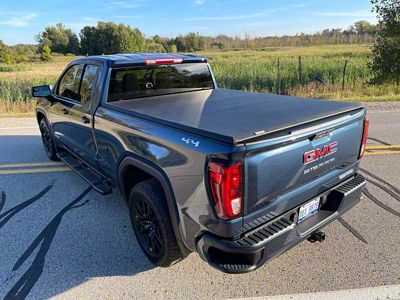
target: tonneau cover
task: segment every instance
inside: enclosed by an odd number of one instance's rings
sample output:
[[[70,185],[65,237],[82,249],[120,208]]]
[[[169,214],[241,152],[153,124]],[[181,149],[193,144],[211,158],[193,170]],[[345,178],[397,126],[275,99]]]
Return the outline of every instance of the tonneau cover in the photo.
[[[113,102],[108,103],[120,110],[137,114],[157,120],[170,122],[176,125],[199,130],[203,134],[209,132],[211,136],[225,142],[237,143],[255,136],[255,132],[271,133],[292,126],[298,125],[360,108],[360,104],[355,103],[310,99],[288,96],[281,96],[269,94],[253,93],[243,91],[226,89],[207,90],[151,97]]]

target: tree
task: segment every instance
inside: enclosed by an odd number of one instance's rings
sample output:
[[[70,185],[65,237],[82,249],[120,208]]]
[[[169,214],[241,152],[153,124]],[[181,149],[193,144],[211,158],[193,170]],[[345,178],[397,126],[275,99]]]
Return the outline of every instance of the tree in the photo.
[[[371,34],[375,33],[375,26],[367,21],[359,21],[355,23],[354,24],[354,29],[357,34],[366,34],[370,33]]]
[[[50,61],[51,59],[51,50],[49,46],[47,45],[42,45],[44,46],[40,48],[40,59],[43,61]]]
[[[177,46],[174,44],[170,45],[170,47],[168,48],[168,52],[173,53],[177,53],[178,51]]]
[[[177,36],[173,42],[174,46],[175,44],[177,48],[177,51],[183,52],[188,51],[188,48],[186,44],[186,40],[185,40],[184,36],[180,35],[178,37]]]
[[[62,23],[58,23],[54,26],[50,26],[46,27],[44,31],[40,33],[35,37],[41,47],[45,45],[49,46],[52,52],[62,53],[67,54],[65,53],[70,53],[79,54],[79,41],[77,35],[73,33],[71,29],[66,28]]]
[[[9,51],[7,46],[6,46],[2,40],[0,40],[0,62],[4,62],[6,60],[6,56]]]
[[[80,31],[81,49],[82,53],[91,55],[94,54],[109,54],[122,53],[141,52],[146,50],[146,40],[140,30],[123,24],[116,24],[112,22],[98,22],[97,26],[86,26]]]
[[[146,44],[146,51],[148,52],[161,53],[165,53],[166,51],[164,47],[161,43],[157,43],[153,40],[148,40]]]
[[[400,1],[386,0],[371,0],[371,2],[374,6],[374,10],[378,16],[380,30],[376,42],[373,47],[372,52],[373,56],[369,66],[374,74],[373,83],[395,82],[398,86],[400,83]]]

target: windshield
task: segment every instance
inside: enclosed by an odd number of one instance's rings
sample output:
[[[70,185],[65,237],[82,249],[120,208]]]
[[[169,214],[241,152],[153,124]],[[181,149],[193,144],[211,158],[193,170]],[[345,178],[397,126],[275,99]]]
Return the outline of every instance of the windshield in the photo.
[[[131,67],[113,69],[111,73],[108,96],[108,102],[153,96],[207,89],[213,89],[213,84],[212,77],[209,69],[207,63],[182,63],[184,64],[162,65],[158,65]]]

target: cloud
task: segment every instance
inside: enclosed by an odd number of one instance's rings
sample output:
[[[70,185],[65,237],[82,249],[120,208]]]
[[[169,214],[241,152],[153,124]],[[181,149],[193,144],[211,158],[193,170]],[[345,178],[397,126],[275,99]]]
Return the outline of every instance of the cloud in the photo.
[[[262,21],[260,22],[251,22],[240,25],[242,27],[249,28],[266,27],[271,26],[269,25],[273,24],[272,22],[268,21]]]
[[[344,12],[330,12],[317,11],[313,12],[313,13],[320,16],[333,17],[370,17],[372,14],[372,12],[368,11],[362,11]]]
[[[195,5],[197,6],[201,6],[206,3],[206,0],[195,0]]]
[[[244,14],[240,15],[224,16],[209,16],[195,17],[183,19],[186,21],[217,21],[238,20],[242,20],[255,18],[267,16],[272,14],[277,11],[275,10],[268,10],[270,11],[258,12],[260,13]]]
[[[139,2],[135,3],[130,2],[126,1],[111,1],[105,4],[106,9],[107,8],[136,8],[142,6],[142,3]]]
[[[295,8],[300,8],[308,6],[304,3],[298,3],[300,4],[296,4],[291,7]]]
[[[127,19],[140,18],[144,16],[141,15],[118,15],[114,16],[114,18],[123,19]]]
[[[31,23],[30,21],[38,16],[36,13],[28,13],[30,14],[20,15],[16,15],[6,20],[0,21],[0,24],[14,27],[27,27]]]
[[[84,22],[85,21],[92,22],[97,22],[98,20],[98,18],[90,17],[83,17]]]
[[[65,26],[75,32],[78,33],[86,26],[94,27],[97,26],[97,21],[88,21],[84,22],[69,22],[65,23]]]

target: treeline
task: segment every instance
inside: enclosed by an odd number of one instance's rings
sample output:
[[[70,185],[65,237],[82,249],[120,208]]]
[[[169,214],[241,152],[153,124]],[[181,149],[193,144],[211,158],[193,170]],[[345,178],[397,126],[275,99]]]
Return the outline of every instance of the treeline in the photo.
[[[375,42],[379,27],[366,21],[359,21],[345,30],[339,29],[327,29],[314,34],[306,34],[302,33],[291,36],[254,37],[250,35],[231,37],[226,35],[210,36],[202,36],[197,33],[190,33],[172,38],[164,38],[158,35],[148,38],[138,29],[124,24],[118,24],[111,22],[98,22],[97,26],[85,26],[78,35],[61,23],[47,27],[35,37],[39,45],[20,45],[9,47],[0,42],[0,62],[12,63],[38,59],[49,60],[52,52],[64,54],[85,55],[138,52],[186,52],[216,50],[258,50],[269,47],[302,46],[329,44],[370,44]]]
[[[37,45],[17,44],[19,45],[11,46],[7,46],[1,39],[0,41],[0,63],[5,63],[10,64],[24,62],[28,62],[34,60],[35,60],[35,56],[37,56],[37,49],[38,49]]]

